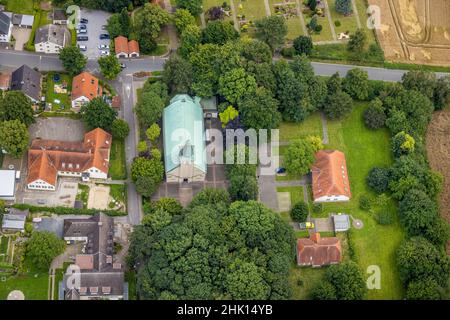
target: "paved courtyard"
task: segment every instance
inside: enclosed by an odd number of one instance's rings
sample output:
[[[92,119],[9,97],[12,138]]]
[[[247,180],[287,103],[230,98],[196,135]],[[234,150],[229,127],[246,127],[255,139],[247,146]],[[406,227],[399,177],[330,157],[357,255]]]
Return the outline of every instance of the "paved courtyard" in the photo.
[[[85,131],[84,125],[82,121],[66,118],[52,117],[47,118],[37,118],[35,123],[31,125],[29,129],[30,135],[30,140],[37,138],[46,139],[68,141],[82,141],[84,137]]]
[[[24,46],[28,41],[32,32],[32,29],[24,28],[20,28],[16,26],[15,25],[12,29],[12,36],[14,37],[15,41],[15,45],[14,50],[19,51],[23,51],[24,47]]]
[[[102,44],[109,45],[111,40],[100,40],[99,38],[100,34],[109,33],[105,30],[102,30],[102,25],[106,25],[108,18],[112,15],[109,13],[104,11],[83,9],[81,11],[81,18],[85,18],[88,19],[87,28],[87,34],[79,34],[82,35],[87,35],[90,40],[86,41],[77,42],[78,44],[87,46],[87,51],[82,53],[89,59],[97,59],[100,55],[100,51],[97,47]]]
[[[16,195],[17,203],[23,203],[32,205],[37,206],[43,206],[54,207],[58,206],[69,207],[74,207],[74,205],[78,189],[78,183],[74,181],[65,180],[64,178],[60,178],[58,182],[57,191],[51,191],[29,190],[26,187],[25,183],[22,184],[22,188],[17,191]]]

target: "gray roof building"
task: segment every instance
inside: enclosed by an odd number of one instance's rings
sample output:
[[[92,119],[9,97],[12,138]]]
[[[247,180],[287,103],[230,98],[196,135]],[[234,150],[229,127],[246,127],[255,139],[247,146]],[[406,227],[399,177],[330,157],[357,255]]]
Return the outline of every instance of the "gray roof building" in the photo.
[[[12,73],[11,86],[11,90],[16,90],[21,91],[31,99],[35,102],[39,101],[40,97],[41,89],[41,73],[32,69],[26,65],[24,65],[19,68]]]
[[[12,208],[11,207],[8,214],[4,214],[2,224],[2,230],[5,231],[23,231],[25,226],[26,219],[29,213],[29,210],[24,210],[24,211]]]
[[[4,34],[5,35],[9,33],[10,23],[11,25],[11,20],[9,16],[3,12],[0,12],[0,34]]]
[[[32,15],[17,14],[13,14],[12,17],[12,24],[15,25],[28,28],[32,28],[34,21],[34,16]]]
[[[65,47],[70,43],[71,39],[71,35],[69,31],[65,26],[49,24],[41,27],[37,29],[35,36],[35,44],[46,42],[54,44],[61,47]]]
[[[63,20],[67,20],[66,12],[62,9],[54,9],[53,14],[53,20],[57,20],[59,21]]]
[[[332,217],[334,225],[335,232],[344,232],[350,229],[350,220],[349,215],[343,214],[334,214],[336,215],[332,215]]]

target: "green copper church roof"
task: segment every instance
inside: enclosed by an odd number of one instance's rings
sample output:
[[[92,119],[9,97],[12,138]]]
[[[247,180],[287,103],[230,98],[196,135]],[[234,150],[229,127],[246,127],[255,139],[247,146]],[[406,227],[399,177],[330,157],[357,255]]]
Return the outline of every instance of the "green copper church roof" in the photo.
[[[190,161],[199,169],[206,173],[206,153],[203,117],[203,111],[199,102],[201,98],[195,97],[194,99],[185,94],[177,95],[170,101],[170,105],[165,108],[163,114],[164,159],[166,172],[169,172],[178,167],[181,161]]]

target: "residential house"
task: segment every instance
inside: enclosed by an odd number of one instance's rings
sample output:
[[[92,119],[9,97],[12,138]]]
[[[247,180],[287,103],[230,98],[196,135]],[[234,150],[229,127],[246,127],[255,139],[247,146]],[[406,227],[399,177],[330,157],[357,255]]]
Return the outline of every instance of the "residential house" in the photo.
[[[68,270],[76,270],[79,276],[79,281],[71,282],[70,280],[71,274],[66,274],[62,283],[63,295],[60,299],[69,300],[95,300],[99,299],[122,300],[128,300],[128,291],[126,283],[124,281],[124,273],[121,263],[114,261],[114,223],[113,218],[107,216],[102,213],[97,213],[92,217],[85,219],[64,219],[64,227],[63,236],[66,241],[72,243],[85,243],[81,254],[75,255],[75,265],[70,266]]]
[[[170,105],[164,109],[163,118],[164,156],[166,178],[167,182],[185,182],[204,181],[207,172],[206,159],[205,133],[203,119],[203,111],[198,98],[191,98],[188,94],[176,95],[170,102]]]
[[[31,68],[26,65],[23,65],[12,73],[11,82],[11,90],[16,90],[21,91],[32,100],[33,104],[39,102],[41,95],[41,80],[42,78],[41,73]]]
[[[139,57],[140,53],[139,45],[137,41],[135,40],[127,41],[129,40],[125,37],[123,36],[119,36],[114,39],[114,45],[115,51],[117,58],[135,58]]]
[[[308,238],[301,238],[297,239],[297,264],[300,266],[307,266],[318,267],[340,263],[341,259],[341,245],[340,240],[336,237],[321,237],[319,233],[314,233]]]
[[[91,178],[96,179],[107,179],[109,167],[110,152],[112,136],[104,130],[97,128],[85,134],[84,141],[80,142],[74,142],[38,139],[33,140],[28,151],[28,172],[27,185],[28,189],[53,191],[56,190],[58,176],[71,177],[78,177],[83,179],[83,181],[87,181]]]
[[[71,35],[69,30],[65,26],[49,24],[41,27],[37,29],[35,36],[35,51],[44,53],[49,54],[55,54],[59,53],[61,49],[70,45],[71,43]]]
[[[9,16],[4,12],[0,12],[0,42],[10,42],[11,38],[12,28],[12,24],[11,17]]]
[[[72,108],[79,108],[88,103],[95,98],[102,96],[102,88],[99,84],[99,79],[87,72],[83,72],[73,78],[71,98],[72,100]]]
[[[11,75],[9,74],[0,74],[0,90],[4,91],[9,90],[10,86],[11,79]]]
[[[52,17],[53,19],[53,24],[58,25],[67,25],[67,18],[65,10],[61,9],[55,9],[54,8]]]
[[[345,156],[341,151],[335,150],[320,150],[315,154],[316,160],[312,167],[312,180],[313,196],[314,202],[342,202],[349,201],[351,194],[348,174]]]
[[[5,232],[23,232],[25,231],[25,227],[26,219],[29,214],[29,210],[20,210],[13,208],[9,208],[7,214],[4,214],[2,224],[2,231]]]
[[[0,168],[0,200],[10,201],[14,201],[15,199],[16,183],[16,171],[14,170],[1,170]]]

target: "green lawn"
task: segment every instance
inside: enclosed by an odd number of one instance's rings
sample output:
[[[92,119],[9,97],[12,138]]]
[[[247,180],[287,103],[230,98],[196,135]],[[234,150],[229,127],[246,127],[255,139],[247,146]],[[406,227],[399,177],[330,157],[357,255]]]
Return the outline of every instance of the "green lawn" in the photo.
[[[287,24],[288,32],[286,38],[286,40],[291,41],[298,37],[298,36],[303,35],[303,30],[300,18],[297,16],[292,16],[285,20],[286,26]],[[272,15],[276,15],[275,11],[274,4],[278,4],[282,2],[283,1],[277,0],[269,0],[270,7]],[[291,1],[295,3],[295,1],[293,0]]]
[[[29,14],[33,14],[34,12],[34,0],[6,0],[6,10],[9,11],[16,13]]]
[[[355,32],[358,26],[357,25],[357,20],[355,15],[345,16],[337,12],[335,8],[335,0],[328,0],[332,22],[334,24],[335,32],[336,30],[336,35],[339,36],[339,33],[344,32],[344,33],[348,31],[348,32],[353,33]],[[335,25],[336,20],[337,22],[338,20],[341,24],[339,27]]]
[[[6,300],[7,296],[11,291],[15,290],[19,290],[23,292],[26,300],[47,300],[48,294],[48,282],[49,276],[45,271],[40,273],[28,273],[16,276],[6,276],[6,282],[2,282],[0,286],[0,300]],[[0,276],[2,276],[1,272]]]
[[[83,202],[85,209],[87,206],[87,205],[89,194],[90,189],[88,185],[80,184],[79,182],[78,187],[78,192],[76,198],[76,200],[79,200]]]
[[[309,116],[302,122],[298,123],[286,122],[282,122],[279,129],[279,138],[281,142],[289,141],[294,139],[308,136],[313,135],[322,137],[322,129],[321,116],[319,112],[317,112]]]
[[[119,201],[125,204],[126,206],[127,200],[127,190],[126,185],[125,185],[119,184],[121,185],[109,185],[110,187],[110,196],[117,201]]]
[[[296,300],[306,300],[310,299],[310,290],[316,286],[324,277],[327,268],[316,268],[300,267],[293,264],[291,268],[289,279],[293,293],[292,298]],[[302,283],[298,283],[300,279]]]
[[[60,76],[60,81],[55,82],[53,78],[56,72],[49,72],[47,75],[47,82],[46,99],[47,103],[52,103],[52,111],[57,111],[62,110],[66,111],[71,110],[71,101],[70,97],[68,93],[54,93],[54,84],[60,85],[63,83],[67,83],[67,92],[71,91],[72,82],[72,78],[68,74],[58,73]],[[55,99],[59,100],[60,104],[54,103]]]
[[[321,41],[330,41],[334,40],[332,35],[331,28],[330,24],[329,24],[327,16],[323,16],[325,17],[318,17],[317,22],[318,20],[318,25],[322,25],[322,29],[320,33],[314,32],[311,35],[312,39],[314,42]],[[305,20],[306,26],[310,22],[311,18],[308,14],[303,14]]]
[[[114,180],[122,180],[126,179],[127,174],[126,170],[125,155],[125,149],[124,142],[117,139],[113,139],[111,150],[110,161],[109,176]]]
[[[359,209],[358,200],[361,194],[373,195],[366,185],[366,177],[370,169],[374,166],[389,166],[392,162],[392,157],[390,149],[390,136],[387,130],[370,131],[363,124],[362,115],[367,103],[357,103],[355,109],[349,118],[342,121],[328,121],[330,144],[327,148],[337,149],[345,152],[352,194],[352,200],[346,204],[324,204],[324,213],[335,212],[345,212],[350,214],[354,217],[363,220],[364,228],[360,230],[353,230],[356,254],[358,262],[364,271],[371,265],[378,265],[382,271],[381,290],[371,290],[368,294],[368,299],[402,299],[403,291],[395,263],[395,251],[404,237],[403,231],[396,215],[393,223],[387,227],[379,225],[370,214]],[[392,211],[396,207],[396,203],[391,203]]]
[[[299,186],[294,186],[296,187],[277,187],[277,192],[289,192],[290,194],[291,202],[291,206],[292,206],[301,201],[303,201],[303,187]]]
[[[128,290],[129,300],[137,300],[136,283],[136,275],[134,271],[129,271],[125,272],[125,280],[128,284]]]

